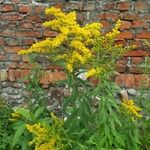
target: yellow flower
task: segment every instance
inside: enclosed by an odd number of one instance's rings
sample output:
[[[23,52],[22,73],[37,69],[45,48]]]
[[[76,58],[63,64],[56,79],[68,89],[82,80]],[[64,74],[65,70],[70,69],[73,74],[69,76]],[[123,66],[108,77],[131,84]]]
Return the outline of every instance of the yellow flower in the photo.
[[[11,118],[9,120],[14,122],[18,120],[20,118],[20,114],[19,113],[15,111],[15,113],[14,111],[11,115]]]
[[[127,111],[136,117],[141,118],[142,116],[139,112],[143,109],[140,109],[137,105],[136,107],[133,100],[123,100],[122,105]]]
[[[96,67],[98,68],[93,68],[88,71],[86,75],[87,78],[93,76],[97,76],[104,72],[105,70],[101,67]]]

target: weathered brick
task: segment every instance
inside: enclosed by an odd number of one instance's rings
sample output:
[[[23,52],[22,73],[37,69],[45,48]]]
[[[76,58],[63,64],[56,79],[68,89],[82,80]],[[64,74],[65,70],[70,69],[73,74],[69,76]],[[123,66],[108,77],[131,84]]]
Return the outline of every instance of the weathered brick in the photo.
[[[26,48],[27,47],[19,46],[12,46],[14,47],[10,46],[5,46],[4,49],[5,52],[8,53],[16,53],[21,50]]]
[[[10,12],[15,10],[15,8],[13,4],[4,4],[0,6],[0,12]]]
[[[33,28],[33,24],[29,22],[22,22],[19,27],[22,28],[29,29]]]
[[[124,87],[128,87],[129,88],[134,87],[134,79],[133,74],[121,74],[117,76],[116,79],[116,83],[121,86]]]
[[[130,8],[130,3],[125,1],[123,2],[121,2],[117,3],[117,5],[116,9],[119,10],[123,11],[131,9]]]
[[[143,62],[144,61],[144,57],[132,57],[132,63],[134,64],[138,64]]]
[[[23,16],[22,16],[17,13],[11,13],[7,14],[2,14],[0,17],[1,20],[10,21],[18,21],[23,20]]]
[[[110,10],[114,9],[114,5],[115,6],[113,2],[112,3],[108,3],[104,5],[103,6],[103,10]]]
[[[146,56],[150,56],[150,52],[149,51],[139,50],[131,50],[133,51],[129,51],[123,55],[126,56],[128,56],[131,57],[129,56],[133,57],[137,57]]]
[[[150,39],[150,32],[148,31],[142,31],[142,32],[137,34],[136,38],[141,39]]]
[[[1,46],[5,45],[5,42],[3,38],[0,38],[0,44]]]
[[[133,39],[134,37],[132,33],[128,31],[124,31],[120,33],[117,37],[118,40],[127,39]]]
[[[103,21],[99,22],[103,25],[103,28],[111,28],[111,23],[108,21]]]
[[[133,12],[124,12],[120,13],[121,20],[122,19],[127,21],[138,20],[139,16],[137,13]]]
[[[19,46],[20,44],[20,39],[14,38],[5,38],[6,45],[9,46]]]
[[[148,29],[149,28],[149,24],[145,22],[146,20],[145,21],[141,20],[136,20],[138,21],[132,21],[132,28],[143,28]]]
[[[144,71],[137,65],[132,64],[129,70],[130,73],[136,74],[140,74]]]
[[[35,15],[31,15],[30,17],[29,15],[27,19],[33,22],[37,23],[41,23],[42,22],[42,18],[41,20],[40,16]]]
[[[18,69],[14,71],[15,80],[19,79],[23,76],[21,76],[22,74],[22,70],[20,69]]]
[[[13,54],[9,55],[9,58],[7,58],[11,61],[15,61],[13,62],[17,61],[20,61],[21,59],[21,57],[17,54]]]
[[[8,66],[9,69],[14,69],[18,68],[18,63],[17,62],[13,62],[9,65]]]
[[[20,62],[18,66],[19,68],[24,69],[30,69],[34,66],[32,64],[23,62]]]
[[[149,6],[147,2],[146,1],[142,1],[142,2],[139,1],[135,3],[135,10],[138,11],[148,10]]]
[[[35,39],[33,38],[22,38],[21,41],[21,45],[24,46],[28,46],[32,45],[35,41]]]
[[[126,29],[130,29],[131,27],[131,22],[127,21],[121,21],[121,25],[120,29],[124,29],[122,30]]]
[[[117,64],[116,67],[116,71],[120,73],[124,73],[126,70],[126,66],[121,64]]]
[[[104,12],[106,13],[102,13],[98,15],[98,16],[99,19],[103,19],[112,21],[116,21],[119,17],[119,14],[116,12]]]
[[[18,31],[14,34],[18,37],[34,37],[32,38],[38,37],[42,37],[42,35],[41,31],[27,30],[21,30],[19,31]]]
[[[19,13],[27,14],[25,13],[30,13],[32,9],[30,5],[20,5],[19,7],[19,11],[18,9]]]
[[[43,33],[44,36],[49,37],[55,37],[59,34],[57,32],[48,30],[44,30]]]
[[[142,75],[140,74],[136,74],[138,75],[133,75],[134,85],[133,87],[136,89],[140,87],[141,87],[142,77]]]
[[[8,72],[8,80],[13,82],[14,80],[15,82],[15,69],[9,69]]]

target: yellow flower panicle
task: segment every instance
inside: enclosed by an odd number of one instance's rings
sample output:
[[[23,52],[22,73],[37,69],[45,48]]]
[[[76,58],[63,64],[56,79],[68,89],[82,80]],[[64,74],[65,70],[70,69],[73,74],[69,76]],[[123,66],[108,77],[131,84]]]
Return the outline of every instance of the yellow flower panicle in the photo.
[[[53,15],[58,18],[59,18],[65,17],[65,15],[61,10],[60,8],[50,7],[52,8],[46,8],[45,13],[47,15]]]
[[[143,109],[140,109],[137,105],[136,107],[133,100],[123,100],[122,105],[129,113],[138,118],[141,118],[142,116],[140,113],[140,111]]]
[[[58,32],[58,35],[54,38],[47,38],[46,40],[33,44],[29,49],[25,50],[21,50],[18,54],[23,55],[34,53],[47,54],[52,54],[56,55],[51,59],[54,59],[54,61],[58,60],[62,60],[65,64],[66,69],[68,72],[72,72],[77,68],[79,67],[90,68],[93,66],[97,67],[95,68],[97,69],[92,69],[88,71],[87,76],[94,76],[103,72],[104,72],[104,69],[98,67],[101,65],[95,66],[95,65],[91,64],[91,60],[95,60],[96,62],[96,56],[95,52],[97,53],[98,51],[94,51],[95,49],[95,45],[97,42],[97,40],[101,41],[99,45],[105,51],[101,52],[102,56],[98,56],[101,57],[105,57],[111,54],[115,57],[121,55],[125,52],[123,48],[118,46],[116,48],[113,44],[115,37],[120,33],[119,30],[122,21],[118,20],[113,30],[105,35],[101,35],[100,29],[102,28],[102,24],[98,23],[94,23],[88,24],[83,27],[82,27],[77,23],[76,18],[76,13],[74,12],[66,13],[62,12],[59,8],[52,7],[46,9],[45,12],[46,15],[50,15],[54,16],[54,20],[47,21],[42,25]],[[105,56],[103,56],[104,53]],[[91,66],[89,66],[90,63]],[[63,49],[64,51],[61,50]]]
[[[98,76],[103,73],[104,73],[105,69],[101,67],[96,67],[98,68],[93,68],[88,71],[86,75],[87,79],[89,77],[95,76],[93,77]]]
[[[11,118],[8,120],[12,121],[16,121],[20,118],[20,114],[19,113],[15,111],[15,113],[14,111],[11,115]]]
[[[115,25],[114,30],[113,28],[112,32],[107,33],[105,36],[105,37],[109,39],[113,39],[120,33],[119,29],[121,25],[121,21],[119,20],[118,20]]]

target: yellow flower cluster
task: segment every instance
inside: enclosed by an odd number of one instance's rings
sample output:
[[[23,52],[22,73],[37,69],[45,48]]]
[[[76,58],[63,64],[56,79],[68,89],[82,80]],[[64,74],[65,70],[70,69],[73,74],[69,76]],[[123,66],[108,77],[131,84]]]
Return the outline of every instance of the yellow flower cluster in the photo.
[[[27,124],[26,127],[29,132],[35,135],[35,138],[29,143],[30,145],[35,144],[36,144],[36,148],[40,146],[40,145],[43,141],[46,142],[47,141],[49,136],[48,135],[48,130],[45,126],[44,128],[40,123],[36,124],[38,123],[31,125]]]
[[[77,69],[82,67],[83,69],[92,68],[94,69],[89,70],[87,74],[88,77],[98,75],[105,71],[106,73],[106,68],[108,72],[113,72],[112,69],[115,63],[114,62],[128,50],[124,48],[120,45],[114,45],[115,37],[120,33],[119,29],[121,25],[121,21],[119,19],[112,31],[102,36],[100,30],[103,26],[99,23],[95,23],[87,24],[82,27],[77,23],[76,18],[76,13],[74,12],[66,13],[62,12],[59,8],[52,7],[46,9],[45,12],[46,15],[52,15],[54,20],[46,21],[43,26],[58,32],[58,35],[54,38],[48,38],[45,40],[34,44],[28,49],[19,51],[20,55],[35,53],[51,54],[49,58],[55,61],[63,61],[63,65],[64,65],[66,70],[70,73]],[[105,67],[99,67],[104,65]]]
[[[55,19],[43,23],[43,26],[50,28],[50,29],[58,31],[60,33],[54,38],[48,38],[45,40],[34,44],[28,49],[19,51],[19,54],[22,55],[33,53],[52,53],[57,51],[55,50],[61,46],[68,44],[66,48],[65,46],[66,52],[62,52],[58,51],[58,54],[56,54],[55,60],[62,59],[65,61],[66,65],[66,69],[70,72],[72,72],[76,66],[81,65],[79,64],[84,64],[91,59],[92,55],[92,54],[89,48],[90,47],[94,44],[94,42],[93,38],[97,38],[100,34],[100,28],[103,26],[99,23],[96,23],[88,24],[84,27],[80,27],[76,20],[76,14],[75,12],[71,12],[67,14],[63,13],[59,8],[50,7],[52,8],[47,8],[45,11],[46,15],[53,15]]]
[[[34,139],[30,142],[29,141],[29,145],[33,145],[34,143],[35,147],[35,150],[60,150],[64,145],[59,141],[61,141],[60,134],[62,126],[61,127],[62,123],[52,112],[51,115],[53,121],[52,124],[48,126],[44,124],[38,123],[36,123],[32,125],[27,124],[26,127],[28,131],[34,135]]]
[[[113,39],[121,32],[117,29],[119,29],[121,25],[121,21],[119,20],[118,20],[115,25],[114,29],[112,30],[113,31],[108,33],[104,36],[109,39]]]
[[[100,67],[96,67],[98,68],[93,68],[88,71],[86,75],[87,78],[92,76],[96,76],[101,74],[105,71],[104,68]]]
[[[139,112],[143,109],[138,108],[140,107],[135,106],[134,101],[132,100],[123,100],[122,105],[128,112],[136,117],[141,118],[142,116]]]
[[[20,118],[20,114],[18,112],[15,111],[11,114],[11,118],[8,120],[12,121],[16,121]]]

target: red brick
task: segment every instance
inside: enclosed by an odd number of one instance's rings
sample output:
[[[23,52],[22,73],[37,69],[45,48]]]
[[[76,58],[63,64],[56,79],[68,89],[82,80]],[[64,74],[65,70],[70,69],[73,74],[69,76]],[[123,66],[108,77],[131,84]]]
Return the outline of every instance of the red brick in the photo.
[[[60,70],[64,69],[60,66],[51,66],[53,65],[49,66],[45,69],[48,70]]]
[[[134,45],[136,48],[137,49],[143,48],[142,47],[142,43],[144,42],[138,39],[134,39],[130,41],[128,41],[129,46],[130,45]]]
[[[59,34],[57,32],[48,30],[44,30],[43,35],[47,37],[55,37]]]
[[[6,61],[6,56],[4,54],[0,54],[0,61]]]
[[[16,13],[11,13],[7,14],[2,14],[0,17],[1,20],[10,21],[18,21],[23,20],[23,16],[20,15]]]
[[[0,44],[1,46],[5,45],[5,42],[3,38],[0,38]]]
[[[32,10],[30,5],[21,5],[23,6],[19,6],[19,13],[24,13],[22,14],[27,13],[31,12],[31,10]]]
[[[15,46],[13,47],[9,46],[5,46],[4,49],[6,53],[16,53],[21,50],[25,48],[21,46]]]
[[[47,75],[42,76],[41,81],[40,79],[40,84],[48,85],[49,83],[48,79],[50,78],[51,74],[49,73],[47,73]],[[48,77],[48,75],[49,75],[49,76]],[[51,82],[51,79],[50,80]]]
[[[129,87],[127,88],[131,87],[130,88],[134,86],[134,81],[133,74],[121,74],[117,76],[116,79],[116,83],[121,86],[125,87]]]
[[[32,15],[28,17],[28,21],[29,20],[33,22],[39,23],[43,21],[42,20],[39,16],[36,15]]]
[[[9,59],[12,61],[20,61],[21,59],[20,55],[16,54],[11,54],[11,57]]]
[[[144,10],[148,10],[148,5],[149,7],[148,3],[147,3],[143,1],[141,2],[136,2],[135,5],[135,10],[138,11]]]
[[[105,12],[107,13],[102,13],[98,15],[98,18],[104,20],[102,19],[108,20],[115,21],[119,18],[119,14],[116,12]]]
[[[130,69],[129,70],[130,73],[136,74],[140,74],[144,71],[137,65],[132,64]]]
[[[144,31],[142,32],[138,34],[137,34],[136,38],[141,39],[150,39],[150,32],[148,31]]]
[[[142,76],[141,74],[137,75],[133,75],[134,79],[134,86],[132,86],[136,89],[138,89],[140,86],[141,88]]]
[[[3,12],[10,12],[15,10],[14,5],[12,4],[3,4],[2,6],[1,4],[0,11]]]
[[[121,25],[120,29],[130,29],[131,27],[131,22],[127,21],[121,21]]]
[[[20,62],[18,66],[19,68],[24,69],[31,69],[33,67],[32,64],[27,63],[23,62]]]
[[[100,22],[103,26],[103,28],[110,28],[111,26],[110,22],[106,21],[102,21]]]
[[[5,37],[9,37],[14,36],[14,32],[12,30],[6,29],[7,30],[3,30],[1,33],[1,35]]]
[[[144,58],[142,57],[132,57],[132,63],[134,64],[138,64],[143,62],[144,60]]]
[[[28,46],[32,45],[35,41],[34,39],[23,38],[22,40],[21,38],[21,45],[24,46]]]
[[[18,63],[17,62],[13,62],[7,67],[10,69],[14,69],[18,68]]]
[[[50,82],[55,83],[56,81],[65,80],[66,78],[66,74],[64,72],[60,71],[56,72],[53,72],[52,75],[52,81]]]
[[[144,21],[140,20],[136,20],[138,21],[132,21],[132,28],[143,28],[148,29],[149,28],[149,24]]]
[[[23,78],[27,76],[28,74],[29,76],[29,74],[31,71],[32,70],[24,69],[22,70],[21,71],[21,78]]]
[[[40,31],[26,30],[28,31],[21,30],[23,31],[19,31],[14,34],[18,37],[35,37],[33,38],[37,37],[41,37],[42,35]]]
[[[22,70],[21,69],[17,69],[16,71],[15,69],[14,75],[16,80],[21,78],[22,72]]]
[[[114,4],[113,3],[110,3],[106,4],[103,6],[103,10],[110,10],[114,9]]]
[[[119,10],[123,11],[131,9],[130,8],[130,3],[126,2],[119,2],[117,5],[116,9]]]
[[[115,45],[123,45],[123,46],[127,45],[127,42],[124,40],[117,40],[113,43],[115,43]]]
[[[118,40],[127,39],[133,39],[133,37],[134,37],[132,33],[128,31],[124,31],[120,33],[117,37]]]
[[[114,12],[109,12],[111,13],[105,13],[105,19],[107,20],[116,21],[119,17],[118,13]]]
[[[150,56],[150,52],[142,50],[131,50],[133,51],[128,51],[128,52],[124,54],[124,56],[135,57],[148,56]]]
[[[13,69],[9,69],[8,72],[8,80],[13,82],[14,80],[15,82],[15,74],[14,76],[15,70]]]
[[[21,23],[19,27],[22,28],[29,29],[33,28],[33,27],[32,23],[26,22],[22,22],[24,23]]]
[[[126,71],[126,66],[121,64],[117,64],[116,67],[116,71],[120,73],[122,73]]]
[[[133,12],[122,12],[120,15],[121,19],[128,21],[136,20],[140,17],[139,16],[137,13]]]
[[[35,5],[34,12],[39,14],[43,12],[44,12],[45,6],[41,6]]]

